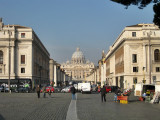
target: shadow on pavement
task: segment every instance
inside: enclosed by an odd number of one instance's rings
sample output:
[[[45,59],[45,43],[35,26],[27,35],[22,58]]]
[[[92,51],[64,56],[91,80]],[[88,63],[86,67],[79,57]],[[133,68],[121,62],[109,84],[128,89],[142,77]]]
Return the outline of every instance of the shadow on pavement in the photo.
[[[0,114],[0,120],[5,120],[3,116]]]

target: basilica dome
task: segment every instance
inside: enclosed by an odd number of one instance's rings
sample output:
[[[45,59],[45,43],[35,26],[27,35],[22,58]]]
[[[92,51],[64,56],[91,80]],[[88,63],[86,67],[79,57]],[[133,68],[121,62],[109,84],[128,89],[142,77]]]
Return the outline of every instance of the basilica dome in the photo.
[[[80,48],[75,49],[77,50],[72,54],[72,60],[71,58],[72,63],[85,63],[85,57],[81,51],[80,52]]]

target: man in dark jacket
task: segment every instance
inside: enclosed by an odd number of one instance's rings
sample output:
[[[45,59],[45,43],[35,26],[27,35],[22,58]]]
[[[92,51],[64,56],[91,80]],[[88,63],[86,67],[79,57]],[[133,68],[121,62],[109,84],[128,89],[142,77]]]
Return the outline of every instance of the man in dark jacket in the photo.
[[[71,86],[70,90],[72,94],[72,100],[73,100],[77,99],[75,97],[76,90],[74,86],[72,84],[72,88]]]
[[[103,98],[106,103],[106,88],[103,84],[103,88],[101,88],[101,99],[103,103]]]
[[[38,97],[39,99],[40,97],[40,86],[38,84],[36,90]]]

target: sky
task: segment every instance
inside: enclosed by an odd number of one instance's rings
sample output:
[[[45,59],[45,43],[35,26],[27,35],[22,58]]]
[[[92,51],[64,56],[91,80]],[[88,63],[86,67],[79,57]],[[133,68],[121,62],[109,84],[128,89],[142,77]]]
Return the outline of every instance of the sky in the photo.
[[[24,26],[33,28],[33,29],[40,39],[50,54],[50,58],[54,59],[56,61],[60,64],[67,61],[67,60],[71,60],[72,55],[76,50],[77,46],[82,51],[86,59],[92,62],[96,65],[98,65],[98,61],[101,57],[103,49],[106,54],[110,46],[111,46],[125,27],[141,23],[152,23],[154,14],[153,11],[153,4],[148,5],[147,7],[142,10],[135,6],[130,6],[127,10],[124,6],[109,0],[0,0],[0,15],[3,19],[3,23],[6,25],[11,24],[16,24]]]

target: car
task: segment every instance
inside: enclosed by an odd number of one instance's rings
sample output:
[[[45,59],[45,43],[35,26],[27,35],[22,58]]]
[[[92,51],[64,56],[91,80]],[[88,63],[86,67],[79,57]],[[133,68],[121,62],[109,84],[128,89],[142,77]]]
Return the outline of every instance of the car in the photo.
[[[52,93],[55,91],[54,87],[50,86],[45,87],[45,90],[46,88],[45,92],[49,92],[50,89]],[[43,90],[43,86],[40,91],[42,94]]]
[[[30,91],[31,90],[27,87],[19,87],[16,91],[16,92],[23,93],[29,93]]]
[[[46,92],[49,92],[50,89],[52,93],[54,92],[54,88],[51,86],[47,86],[46,88]]]
[[[116,92],[118,88],[118,86],[111,86],[111,92]]]
[[[8,92],[9,90],[9,88],[8,87],[0,86],[0,92]]]
[[[2,86],[0,86],[0,92],[3,92],[4,91],[4,87]]]
[[[109,92],[111,92],[111,86],[105,86],[107,94]],[[101,92],[101,88],[100,89],[99,87],[98,92]]]
[[[61,90],[62,88],[58,86],[54,86],[54,92],[56,93],[61,92]]]
[[[60,91],[63,92],[67,93],[70,92],[70,88],[72,87],[69,86],[64,88]]]
[[[106,90],[107,94],[109,92],[111,92],[111,86],[106,86]]]

